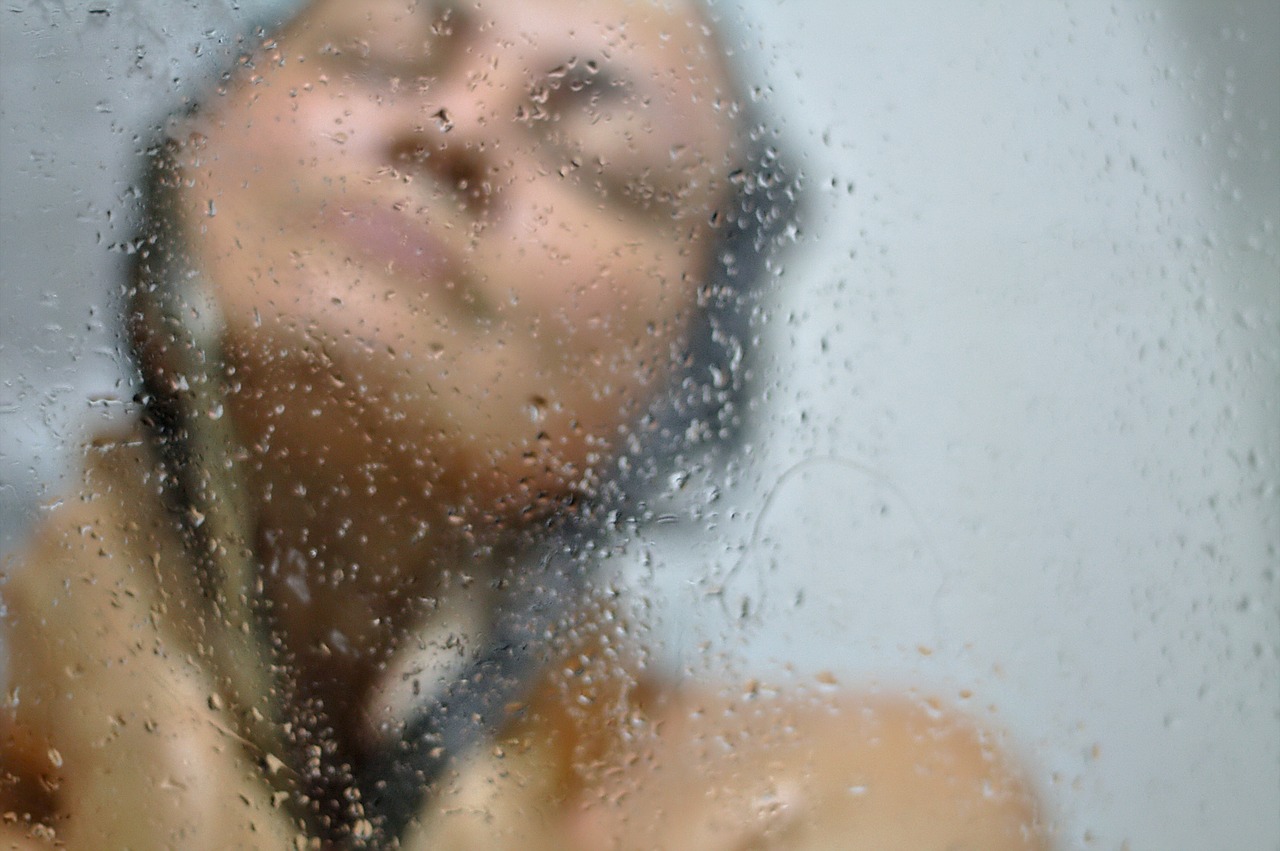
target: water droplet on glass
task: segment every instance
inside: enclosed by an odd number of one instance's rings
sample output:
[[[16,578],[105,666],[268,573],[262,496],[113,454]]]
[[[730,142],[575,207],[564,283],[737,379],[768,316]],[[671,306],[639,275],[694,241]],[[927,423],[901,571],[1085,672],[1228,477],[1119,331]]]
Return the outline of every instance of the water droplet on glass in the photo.
[[[531,422],[537,423],[542,421],[545,418],[547,401],[541,396],[535,396],[530,399],[526,410]]]

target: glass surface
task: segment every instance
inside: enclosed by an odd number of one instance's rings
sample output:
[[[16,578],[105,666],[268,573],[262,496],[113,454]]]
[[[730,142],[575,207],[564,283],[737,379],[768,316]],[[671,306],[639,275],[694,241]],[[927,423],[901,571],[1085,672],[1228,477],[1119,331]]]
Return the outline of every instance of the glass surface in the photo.
[[[803,189],[788,247],[750,325],[755,354],[747,430],[722,462],[665,469],[612,556],[657,664],[695,679],[734,679],[822,693],[842,688],[935,696],[998,732],[1002,747],[1028,768],[1058,848],[1280,848],[1280,588],[1280,235],[1280,50],[1280,11],[1274,3],[851,4],[799,0],[711,6]],[[85,437],[139,416],[116,316],[139,221],[138,163],[155,129],[260,41],[252,27],[285,17],[283,4],[9,3],[0,36],[4,115],[0,140],[0,544],[11,552],[75,490]]]

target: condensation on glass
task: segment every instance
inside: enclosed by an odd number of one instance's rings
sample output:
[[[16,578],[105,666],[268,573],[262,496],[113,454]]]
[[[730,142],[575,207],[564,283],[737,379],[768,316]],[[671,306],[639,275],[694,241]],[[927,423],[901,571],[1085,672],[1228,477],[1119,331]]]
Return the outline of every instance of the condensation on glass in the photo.
[[[0,836],[19,847],[505,848],[1280,847],[1277,700],[1280,411],[1280,167],[1276,155],[1279,13],[1268,3],[957,7],[937,1],[895,9],[800,3],[331,0],[263,3],[17,3],[0,33],[5,109],[0,206],[3,384],[0,450],[4,703],[0,710]]]

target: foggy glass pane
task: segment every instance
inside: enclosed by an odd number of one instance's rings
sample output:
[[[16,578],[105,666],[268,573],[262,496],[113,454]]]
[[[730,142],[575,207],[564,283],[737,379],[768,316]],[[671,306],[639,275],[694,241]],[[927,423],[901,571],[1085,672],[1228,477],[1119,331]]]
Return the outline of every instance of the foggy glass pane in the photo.
[[[0,531],[4,698],[0,837],[70,837],[84,848],[115,806],[75,779],[89,752],[121,742],[157,743],[100,771],[172,793],[175,745],[220,754],[171,823],[250,822],[261,847],[303,847],[320,832],[342,847],[387,847],[386,824],[402,824],[404,846],[567,847],[613,837],[641,848],[664,828],[695,848],[704,838],[803,848],[840,813],[877,812],[896,766],[926,777],[972,744],[981,768],[919,793],[944,808],[967,782],[997,815],[1025,805],[1051,848],[1280,848],[1280,471],[1280,94],[1280,13],[1273,3],[843,4],[821,1],[669,3],[659,25],[628,4],[592,3],[553,26],[521,4],[342,2],[159,3],[10,3],[0,33]],[[94,721],[41,738],[10,722],[74,694]],[[88,664],[110,634],[132,634],[159,690],[114,658]],[[158,847],[178,840],[134,826],[112,837]],[[137,515],[91,520],[123,492]],[[538,759],[577,748],[555,781]],[[65,577],[23,584],[12,579],[31,564]],[[123,446],[148,462],[105,462]],[[67,661],[32,678],[34,658]]]

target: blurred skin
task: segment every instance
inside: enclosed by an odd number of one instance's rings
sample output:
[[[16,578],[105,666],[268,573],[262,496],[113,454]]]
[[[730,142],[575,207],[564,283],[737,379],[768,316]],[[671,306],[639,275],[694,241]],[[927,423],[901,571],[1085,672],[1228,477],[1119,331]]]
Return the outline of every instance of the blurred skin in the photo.
[[[179,160],[188,184],[182,211],[195,265],[206,272],[225,318],[227,360],[234,374],[230,413],[248,449],[265,563],[306,565],[302,576],[273,572],[283,631],[304,668],[314,647],[316,675],[360,685],[370,662],[358,649],[384,646],[404,614],[399,601],[435,593],[434,581],[466,547],[550,510],[566,495],[605,476],[618,438],[670,375],[713,246],[712,214],[726,199],[727,174],[737,165],[732,100],[717,48],[689,7],[641,3],[582,4],[568,0],[481,4],[323,1],[311,6],[243,67],[221,96],[210,98],[183,137]],[[307,601],[289,589],[307,586]]]
[[[620,427],[633,421],[669,368],[709,261],[711,212],[725,199],[725,177],[735,164],[729,88],[713,45],[687,7],[664,13],[648,3],[586,6],[569,0],[448,6],[392,0],[358,3],[329,0],[296,19],[221,96],[206,103],[186,145],[187,228],[227,318],[231,360],[244,372],[236,412],[248,443],[271,450],[324,451],[331,464],[430,464],[416,475],[476,515],[526,510],[540,492],[561,493],[607,456]]]
[[[423,618],[412,601],[439,592],[443,575],[470,570],[470,552],[554,510],[563,498],[606,478],[620,437],[671,374],[716,238],[709,223],[728,200],[727,175],[741,164],[731,82],[699,11],[684,4],[534,0],[448,5],[389,0],[320,0],[253,55],[180,131],[176,158],[185,184],[179,213],[190,251],[225,319],[225,355],[232,386],[227,411],[245,448],[266,593],[300,701],[315,697],[340,740],[358,743],[392,647]],[[605,634],[548,677],[525,722],[471,758],[404,848],[690,848],[1041,849],[1032,798],[983,733],[928,704],[844,694],[831,700],[672,690],[649,702],[628,698],[631,682]],[[52,782],[58,838],[71,848],[134,847],[286,847],[296,832],[233,737],[236,723],[181,653],[138,652],[167,639],[145,595],[115,593],[127,547],[110,537],[132,527],[131,506],[70,500],[29,553],[29,563],[55,565],[81,579],[58,611],[92,640],[66,641],[45,626],[46,599],[64,593],[56,571],[4,589],[22,630],[10,640],[36,651],[14,659],[14,680],[58,710],[0,742],[19,794],[46,800],[29,778]],[[110,491],[111,471],[87,492]]]

